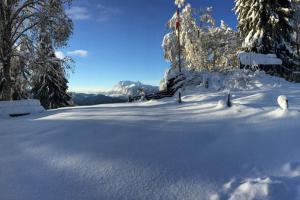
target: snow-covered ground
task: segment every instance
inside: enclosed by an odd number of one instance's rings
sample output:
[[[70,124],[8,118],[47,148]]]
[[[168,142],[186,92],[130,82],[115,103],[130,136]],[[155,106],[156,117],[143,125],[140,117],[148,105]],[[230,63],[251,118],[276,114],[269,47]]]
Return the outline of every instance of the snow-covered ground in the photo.
[[[41,105],[39,100],[22,100],[18,101],[0,101],[0,119],[3,118],[7,118],[11,116],[12,115],[23,115],[39,113],[40,113],[46,110],[41,106]]]
[[[141,103],[103,105],[88,107],[65,108],[13,119],[0,119],[0,199],[9,200],[37,200],[70,199],[74,200],[125,199],[131,200],[154,199],[172,200],[176,199],[225,200],[262,199],[293,200],[300,199],[300,85],[269,78],[262,82],[254,80],[252,89],[241,91],[237,90],[232,92],[234,106],[229,109],[218,106],[218,101],[224,97],[224,91],[214,92],[199,88],[185,93],[183,104],[178,105],[174,98]],[[276,103],[278,95],[285,95],[289,98],[290,111],[281,111]]]

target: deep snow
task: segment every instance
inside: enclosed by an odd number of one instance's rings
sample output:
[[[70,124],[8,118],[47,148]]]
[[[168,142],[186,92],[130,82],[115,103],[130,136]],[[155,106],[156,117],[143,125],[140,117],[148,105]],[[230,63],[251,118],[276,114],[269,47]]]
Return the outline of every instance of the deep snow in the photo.
[[[217,105],[224,96],[224,91],[214,92],[200,88],[184,93],[183,104],[178,105],[173,98],[142,103],[118,104],[70,108],[48,111],[44,113],[13,119],[0,119],[0,199],[11,200],[70,199],[74,200],[89,199],[126,199],[130,200],[139,199],[209,199],[213,200],[220,199],[242,200],[247,199],[285,199],[292,200],[300,199],[300,104],[300,85],[270,78],[262,81],[254,81],[250,90],[232,92],[234,106],[229,109]],[[286,95],[289,99],[290,107],[288,111],[281,110],[277,104],[278,95]]]
[[[0,101],[0,119],[3,118],[9,118],[11,114],[12,115],[16,115],[41,113],[42,112],[46,110],[41,106],[41,105],[39,100],[22,100],[18,101]]]

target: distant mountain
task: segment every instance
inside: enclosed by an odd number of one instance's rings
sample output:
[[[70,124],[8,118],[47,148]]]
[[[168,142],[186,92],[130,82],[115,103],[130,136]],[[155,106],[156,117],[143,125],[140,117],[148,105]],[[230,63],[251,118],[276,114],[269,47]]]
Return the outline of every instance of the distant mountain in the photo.
[[[151,94],[155,93],[159,91],[159,89],[157,86],[147,85],[144,84],[140,82],[126,81],[121,81],[116,85],[115,85],[111,91],[105,92],[106,95],[110,96],[114,96],[114,97],[118,96],[122,96],[126,97],[131,96],[137,96],[141,95],[141,91],[142,91],[146,94]]]
[[[128,97],[131,96],[137,96],[141,95],[142,90],[145,94],[151,94],[155,93],[159,91],[159,88],[156,86],[147,85],[140,83],[142,82],[124,81],[120,81],[118,84],[113,87],[113,89],[105,92],[100,92],[97,94],[92,94],[80,93],[72,92],[71,95],[72,95],[74,104],[79,106],[88,105],[106,104],[113,103],[123,103],[128,101]]]
[[[108,96],[101,94],[93,94],[75,93],[71,93],[74,104],[79,106],[90,105],[104,104],[115,103],[123,103],[128,101],[128,99],[124,97],[116,97]]]

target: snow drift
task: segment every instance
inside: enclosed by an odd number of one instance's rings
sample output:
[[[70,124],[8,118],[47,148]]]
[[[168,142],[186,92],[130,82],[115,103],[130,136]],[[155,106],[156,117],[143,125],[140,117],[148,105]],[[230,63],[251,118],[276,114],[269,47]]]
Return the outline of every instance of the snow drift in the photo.
[[[194,88],[201,89],[205,91],[224,91],[222,90],[231,91],[235,91],[250,90],[257,89],[265,87],[280,87],[282,83],[286,82],[284,79],[276,77],[271,76],[262,71],[241,70],[233,70],[226,73],[212,72],[186,72],[185,75],[186,79],[183,84],[183,90],[193,90]]]
[[[39,113],[45,110],[41,105],[39,100],[21,100],[17,101],[0,101],[0,117],[7,117],[17,115],[22,115]]]
[[[238,57],[242,65],[249,66],[267,65],[282,65],[282,60],[278,58],[277,57],[275,54],[262,54],[254,53],[240,52],[238,55]]]

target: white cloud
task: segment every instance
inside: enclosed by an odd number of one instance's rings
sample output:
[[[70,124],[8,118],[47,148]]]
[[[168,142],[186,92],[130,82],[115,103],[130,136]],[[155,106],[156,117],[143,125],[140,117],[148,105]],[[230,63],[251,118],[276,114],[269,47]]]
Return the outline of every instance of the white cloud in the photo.
[[[89,4],[84,5],[86,6],[74,6],[72,7],[68,10],[66,12],[69,17],[75,21],[92,19],[92,18],[96,20],[98,22],[104,22],[108,21],[113,17],[122,13],[122,11],[118,8],[113,7],[102,4],[93,5]]]
[[[85,7],[73,6],[75,7],[73,7],[66,11],[67,14],[71,19],[76,20],[86,20],[91,18],[91,16],[87,8]]]
[[[96,9],[97,7],[98,13],[98,15],[96,20],[99,22],[105,22],[109,20],[114,16],[118,15],[122,13],[120,9],[111,7],[101,4],[97,4]]]
[[[88,51],[84,50],[76,50],[72,51],[68,51],[67,54],[71,56],[72,56],[87,57],[88,55]]]
[[[64,59],[65,58],[65,54],[64,53],[60,51],[56,51],[55,53],[56,57],[60,59]]]

